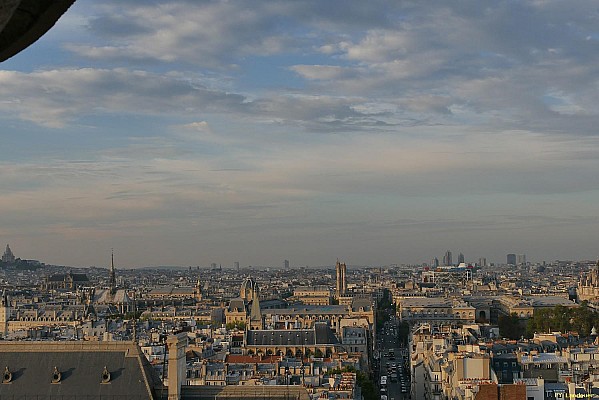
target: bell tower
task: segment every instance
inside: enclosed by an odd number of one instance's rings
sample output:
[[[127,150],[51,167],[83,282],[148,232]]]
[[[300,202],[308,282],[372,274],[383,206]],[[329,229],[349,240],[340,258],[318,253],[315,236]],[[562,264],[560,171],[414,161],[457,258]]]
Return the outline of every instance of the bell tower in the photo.
[[[202,299],[202,295],[201,282],[199,278],[198,279],[195,286],[194,293],[194,294],[196,301],[201,301]]]
[[[0,301],[0,324],[1,334],[4,339],[8,333],[8,324],[10,317],[11,312],[9,300],[6,291],[3,291],[1,300]]]

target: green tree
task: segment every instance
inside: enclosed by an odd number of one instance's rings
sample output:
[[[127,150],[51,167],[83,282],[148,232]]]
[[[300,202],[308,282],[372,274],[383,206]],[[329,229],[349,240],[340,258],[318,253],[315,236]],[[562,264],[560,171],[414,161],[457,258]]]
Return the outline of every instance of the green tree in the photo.
[[[571,307],[557,306],[553,308],[539,309],[535,311],[533,317],[528,321],[527,328],[527,333],[531,336],[536,332],[545,332],[558,331],[563,332],[574,331],[578,332],[581,336],[588,336],[593,326],[599,326],[599,315],[589,308],[587,303],[583,302],[579,307]]]
[[[226,329],[229,330],[237,329],[240,330],[244,330],[245,328],[245,323],[242,321],[234,321],[236,322],[231,322],[226,324]]]
[[[410,328],[408,323],[404,321],[399,324],[398,333],[399,339],[401,343],[407,345],[409,336]]]
[[[511,339],[516,340],[520,338],[525,334],[525,330],[519,318],[515,312],[510,315],[502,315],[499,317],[498,324],[501,336],[507,338]]]

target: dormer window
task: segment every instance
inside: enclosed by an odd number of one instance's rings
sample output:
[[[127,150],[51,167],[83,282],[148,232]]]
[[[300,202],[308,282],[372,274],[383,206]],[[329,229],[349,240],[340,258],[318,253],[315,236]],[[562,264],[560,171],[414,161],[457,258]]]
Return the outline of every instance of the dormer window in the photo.
[[[2,380],[2,383],[10,383],[12,380],[12,374],[9,369],[6,365]]]
[[[111,376],[110,372],[108,371],[106,365],[101,375],[101,383],[105,384],[110,382]]]
[[[55,384],[60,383],[61,379],[61,374],[55,365],[53,372],[52,371],[52,376],[51,383]]]

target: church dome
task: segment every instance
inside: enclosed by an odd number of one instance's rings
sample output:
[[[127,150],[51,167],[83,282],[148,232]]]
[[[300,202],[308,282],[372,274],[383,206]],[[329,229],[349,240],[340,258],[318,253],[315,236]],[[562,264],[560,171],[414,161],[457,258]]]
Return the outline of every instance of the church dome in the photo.
[[[259,290],[258,286],[256,282],[253,278],[249,277],[242,282],[240,290],[240,297],[246,301],[250,301],[258,297]]]

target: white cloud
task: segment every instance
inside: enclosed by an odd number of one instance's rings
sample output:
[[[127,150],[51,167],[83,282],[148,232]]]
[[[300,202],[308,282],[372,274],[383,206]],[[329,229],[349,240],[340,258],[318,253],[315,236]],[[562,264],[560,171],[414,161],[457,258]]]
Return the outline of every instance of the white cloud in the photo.
[[[337,66],[317,65],[296,65],[289,68],[303,77],[303,78],[311,80],[334,80],[339,79],[342,77],[347,77],[347,75],[354,75],[350,69]]]
[[[243,107],[244,96],[209,89],[198,83],[140,71],[130,71],[123,69],[106,70],[102,69],[82,68],[80,69],[60,69],[25,73],[13,71],[0,71],[0,93],[3,97],[11,99],[11,103],[0,104],[0,111],[12,114],[17,113],[22,119],[32,121],[41,125],[56,128],[62,127],[69,121],[83,115],[132,113],[149,114],[187,114],[191,112],[219,112]]]
[[[485,229],[485,224],[509,225],[509,216],[533,215],[547,222],[550,215],[565,225],[596,217],[599,108],[598,41],[594,40],[598,15],[594,2],[401,1],[277,0],[126,2],[108,0],[101,3],[76,2],[65,25],[20,56],[34,55],[35,65],[25,68],[26,61],[9,64],[18,71],[0,71],[0,113],[3,122],[2,141],[8,148],[0,176],[2,225],[31,236],[50,231],[53,237],[128,237],[127,242],[165,254],[159,240],[164,231],[178,244],[203,240],[218,248],[217,240],[244,243],[244,234],[259,232],[262,248],[240,244],[245,250],[267,253],[273,242],[298,233],[307,249],[311,238],[335,237],[356,244],[344,228],[364,234],[363,243],[381,243],[396,234],[443,232],[437,239],[441,244],[454,221],[467,221],[467,229]],[[340,244],[322,240],[321,255]],[[480,240],[458,229],[464,240]],[[528,220],[518,228],[537,226]]]

